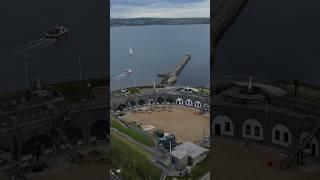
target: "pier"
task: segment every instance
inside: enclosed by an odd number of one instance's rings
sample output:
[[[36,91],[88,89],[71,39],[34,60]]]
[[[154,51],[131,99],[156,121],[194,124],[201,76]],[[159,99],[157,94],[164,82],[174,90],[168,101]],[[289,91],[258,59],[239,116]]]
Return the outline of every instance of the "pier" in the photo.
[[[218,43],[218,42],[222,37],[227,30],[232,24],[235,19],[240,13],[241,11],[248,1],[249,0],[220,0],[222,1],[218,1],[218,3],[214,4],[213,17],[213,35],[212,33],[213,38],[213,42],[214,48]]]
[[[158,74],[159,77],[163,77],[162,81],[160,82],[160,86],[168,86],[173,84],[176,83],[178,75],[189,61],[191,58],[191,54],[189,53],[187,53],[182,59],[174,68],[169,74]]]

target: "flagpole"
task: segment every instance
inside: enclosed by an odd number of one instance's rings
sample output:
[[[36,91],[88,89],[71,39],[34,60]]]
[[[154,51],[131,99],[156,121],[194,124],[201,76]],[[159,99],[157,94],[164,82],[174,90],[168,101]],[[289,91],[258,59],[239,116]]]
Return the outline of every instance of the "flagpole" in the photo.
[[[133,77],[135,76],[132,76],[134,85],[134,87],[137,87],[135,78]]]

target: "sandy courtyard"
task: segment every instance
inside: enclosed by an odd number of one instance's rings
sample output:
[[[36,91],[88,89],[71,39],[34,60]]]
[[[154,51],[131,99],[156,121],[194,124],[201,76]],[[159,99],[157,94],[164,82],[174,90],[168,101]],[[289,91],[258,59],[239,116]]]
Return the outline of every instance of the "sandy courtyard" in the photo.
[[[200,115],[194,114],[197,110],[193,108],[190,108],[182,106],[173,106],[171,113],[167,110],[162,110],[161,112],[155,111],[148,113],[149,112],[139,113],[140,112],[130,114],[123,117],[126,121],[134,121],[138,123],[142,123],[142,125],[151,125],[155,126],[155,129],[161,129],[166,132],[174,134],[176,136],[177,142],[182,142],[189,141],[194,142],[199,140],[203,138],[204,134],[207,138],[210,133],[210,117],[207,115]]]
[[[279,161],[283,158],[280,154],[273,150],[262,147],[251,145],[247,147],[239,142],[226,141],[217,139],[212,142],[211,149],[212,151],[210,157],[211,167],[211,176],[215,180],[279,180],[277,179],[286,180],[316,180],[320,179],[320,170],[315,171],[307,173],[300,170],[296,167],[286,170],[280,169],[279,165]],[[266,164],[268,160],[272,160],[273,166],[269,168]]]

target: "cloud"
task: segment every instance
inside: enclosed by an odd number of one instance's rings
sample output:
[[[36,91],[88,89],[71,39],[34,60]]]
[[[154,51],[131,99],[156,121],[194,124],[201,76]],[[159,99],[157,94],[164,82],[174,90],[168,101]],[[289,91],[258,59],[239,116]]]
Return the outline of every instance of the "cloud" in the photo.
[[[185,17],[210,17],[210,0],[111,0],[111,18],[124,18],[147,17],[165,17],[170,18],[170,17],[174,18]]]
[[[111,0],[111,4],[114,5],[120,5],[137,6],[141,6],[153,4],[158,3],[166,3],[175,4],[192,3],[196,3],[205,1],[207,0]]]

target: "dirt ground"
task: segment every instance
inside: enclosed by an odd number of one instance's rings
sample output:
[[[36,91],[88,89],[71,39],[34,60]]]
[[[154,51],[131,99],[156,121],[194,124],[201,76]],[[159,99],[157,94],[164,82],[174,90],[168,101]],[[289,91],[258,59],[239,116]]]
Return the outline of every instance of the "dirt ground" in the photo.
[[[37,174],[31,175],[29,175],[29,179],[32,180],[74,180],[72,179],[79,180],[108,180],[110,176],[109,175],[110,163],[107,161],[100,161],[100,157],[104,157],[102,156],[97,156],[89,154],[85,148],[82,152],[83,157],[82,155],[81,163],[75,167],[69,167],[65,169],[62,167],[57,167],[57,169],[52,169],[49,171]],[[102,145],[99,147],[107,147],[109,146]],[[105,153],[109,153],[107,152],[102,152]]]
[[[283,158],[278,152],[262,147],[251,145],[248,147],[238,142],[227,141],[215,139],[211,145],[211,153],[210,157],[211,171],[211,176],[215,180],[275,180],[279,179],[284,180],[320,180],[320,170],[308,173],[304,172],[300,170],[296,167],[286,170],[280,169],[279,165],[279,161]],[[274,166],[270,167],[266,165],[268,160],[272,160]]]
[[[30,180],[81,180],[105,180],[109,179],[109,168],[107,165],[103,164],[84,164],[74,168],[72,168],[57,172],[53,172],[49,174],[41,175],[30,177]]]
[[[204,134],[208,137],[210,133],[210,117],[207,115],[198,115],[193,113],[197,111],[196,109],[182,106],[173,106],[172,111],[173,112],[169,112],[168,109],[160,112],[157,111],[140,113],[138,112],[127,115],[122,118],[128,121],[134,121],[138,123],[142,123],[142,125],[151,125],[155,126],[155,129],[161,129],[165,132],[171,133],[175,135],[177,142],[182,142],[189,141],[194,142],[199,140],[203,138]]]

